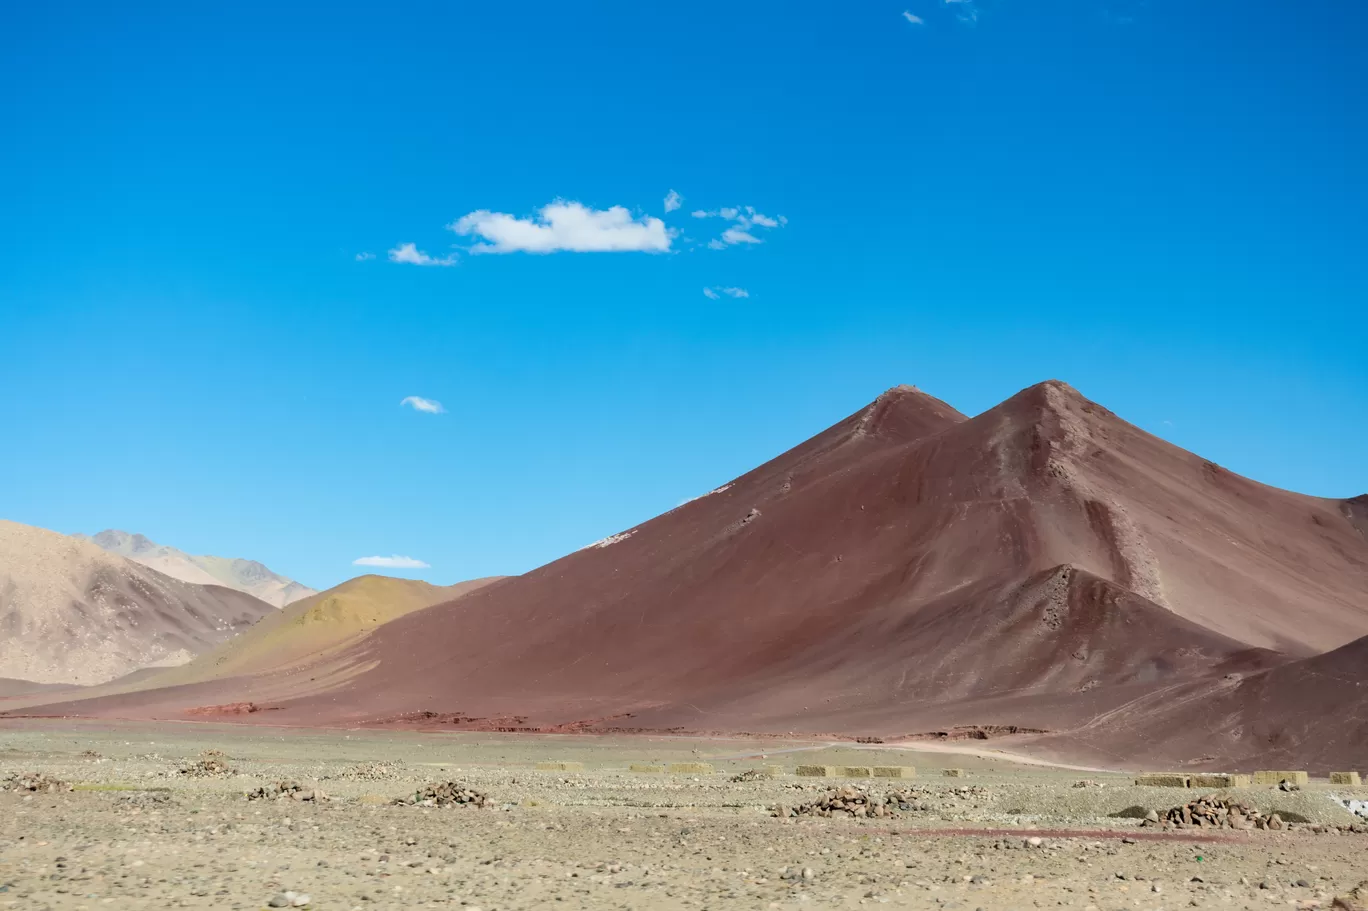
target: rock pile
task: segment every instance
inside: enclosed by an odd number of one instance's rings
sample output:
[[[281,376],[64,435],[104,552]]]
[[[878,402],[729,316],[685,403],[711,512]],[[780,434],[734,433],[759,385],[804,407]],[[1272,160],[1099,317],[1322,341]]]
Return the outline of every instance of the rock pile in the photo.
[[[772,777],[768,772],[756,769],[748,769],[730,777],[731,783],[740,783],[763,780],[766,780]]]
[[[401,776],[403,763],[384,761],[372,761],[359,764],[339,773],[334,776],[327,776],[346,780],[363,781],[378,781],[392,779]]]
[[[1209,795],[1205,795],[1182,805],[1168,810],[1162,814],[1151,813],[1142,824],[1146,826],[1161,825],[1166,828],[1211,827],[1243,830],[1256,829],[1280,830],[1286,828],[1286,824],[1277,813],[1266,816],[1255,807],[1238,799]]]
[[[889,818],[898,816],[901,812],[928,809],[927,805],[915,801],[915,794],[911,791],[894,791],[880,797],[870,794],[865,788],[847,786],[829,792],[818,800],[794,807],[779,805],[772,809],[771,815],[782,818],[805,816],[828,818],[847,816],[855,818]]]
[[[325,793],[320,790],[305,787],[296,781],[281,781],[275,783],[261,786],[248,791],[246,795],[247,800],[278,800],[287,799],[301,801],[312,801],[321,802],[329,799]]]
[[[119,795],[116,802],[119,807],[133,809],[134,811],[164,807],[172,804],[172,797],[170,792],[165,790],[155,790],[151,791],[141,791]]]
[[[447,807],[457,806],[473,806],[482,808],[492,804],[492,800],[486,795],[455,782],[444,782],[426,785],[411,796],[397,799],[392,803],[397,806]]]
[[[222,758],[211,756],[206,758],[202,758],[190,765],[183,767],[179,770],[179,774],[191,777],[225,777],[237,774],[236,770],[229,766]]]
[[[0,791],[10,791],[34,793],[41,793],[70,792],[75,788],[70,784],[42,773],[26,772],[11,774],[0,782]]]

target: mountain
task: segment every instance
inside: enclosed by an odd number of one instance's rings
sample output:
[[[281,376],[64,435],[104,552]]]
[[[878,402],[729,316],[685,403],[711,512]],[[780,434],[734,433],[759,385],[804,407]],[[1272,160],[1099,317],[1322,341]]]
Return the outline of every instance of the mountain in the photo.
[[[491,577],[440,587],[421,581],[366,574],[289,605],[277,613],[265,617],[244,632],[185,665],[163,672],[151,681],[154,685],[164,686],[244,675],[280,671],[317,662],[338,648],[356,642],[393,619],[442,602],[449,602],[503,578]]]
[[[105,550],[138,562],[173,578],[202,585],[220,585],[239,590],[279,607],[315,594],[315,590],[273,572],[258,562],[242,559],[190,555],[171,547],[158,544],[141,535],[110,529],[99,533],[89,539]]]
[[[1196,756],[1163,714],[1171,692],[1209,699],[1233,686],[1247,695],[1274,678],[1368,634],[1368,547],[1361,500],[1316,499],[1255,483],[1140,430],[1062,382],[1035,385],[972,419],[913,387],[897,387],[815,437],[703,497],[531,572],[393,620],[306,674],[249,677],[61,710],[145,717],[238,700],[262,699],[278,724],[414,723],[552,730],[671,730],[862,735],[896,738],[965,729],[980,737],[1001,731],[1029,732],[1042,749],[1110,756],[1117,765],[1148,758],[1223,760],[1250,754],[1233,731]],[[1256,710],[1252,695],[1228,703],[1236,716]],[[1317,706],[1278,703],[1283,713],[1314,716]]]
[[[257,598],[223,586],[187,583],[106,551],[91,542],[0,519],[0,677],[44,684],[98,684],[154,664],[179,664],[233,636],[276,609]],[[11,693],[22,685],[10,680],[3,689]]]

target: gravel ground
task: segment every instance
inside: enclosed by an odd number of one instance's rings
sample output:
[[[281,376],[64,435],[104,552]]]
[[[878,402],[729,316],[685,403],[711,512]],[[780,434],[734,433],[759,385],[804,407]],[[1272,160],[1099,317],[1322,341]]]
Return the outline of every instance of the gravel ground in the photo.
[[[203,725],[104,725],[30,721],[0,726],[0,774],[39,772],[75,784],[74,792],[0,793],[0,908],[257,908],[299,905],[319,909],[451,907],[489,911],[542,907],[687,908],[829,908],[865,905],[942,909],[1323,907],[1368,876],[1368,837],[1300,833],[1182,833],[1183,839],[1139,828],[1133,808],[1165,810],[1202,792],[1130,786],[1128,777],[1024,767],[975,757],[759,741],[295,731]],[[912,788],[918,801],[897,819],[774,818],[772,807],[813,801],[838,784],[863,784],[876,794]],[[735,783],[727,779],[745,768],[806,763],[918,765],[913,781],[826,782],[785,776]],[[1314,784],[1296,793],[1254,787],[1233,793],[1267,811],[1330,824],[1351,821],[1328,795],[1368,797],[1368,791]],[[448,780],[488,796],[488,802],[440,808],[391,805],[428,785]],[[716,772],[689,776],[631,773],[629,763],[711,761]],[[301,795],[325,791],[328,800],[246,800],[247,791],[282,781],[299,782]],[[585,772],[543,772],[533,768],[539,760],[583,761]],[[963,767],[964,778],[942,778],[939,766]]]

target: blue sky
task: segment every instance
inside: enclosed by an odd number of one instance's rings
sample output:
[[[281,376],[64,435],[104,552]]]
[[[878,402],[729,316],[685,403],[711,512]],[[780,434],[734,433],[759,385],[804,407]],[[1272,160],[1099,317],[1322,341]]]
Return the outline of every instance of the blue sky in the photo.
[[[120,526],[197,553],[251,556],[316,587],[355,575],[358,556],[404,554],[432,564],[414,574],[438,582],[527,570],[714,487],[854,411],[891,385],[911,382],[973,414],[1040,380],[1057,376],[1142,427],[1263,482],[1332,497],[1368,492],[1368,61],[1358,44],[1368,22],[1365,5],[1103,0],[913,0],[731,3],[269,4],[25,4],[0,13],[0,418],[0,516],[72,533]],[[409,395],[441,402],[443,414],[400,405]]]

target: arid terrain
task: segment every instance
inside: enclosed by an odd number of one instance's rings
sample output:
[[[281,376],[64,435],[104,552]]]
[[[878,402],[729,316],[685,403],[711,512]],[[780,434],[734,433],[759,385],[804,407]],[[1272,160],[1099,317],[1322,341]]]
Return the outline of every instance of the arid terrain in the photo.
[[[158,908],[253,909],[304,902],[316,909],[451,907],[489,911],[541,907],[694,908],[854,908],[860,905],[964,910],[1054,907],[1106,909],[1323,907],[1367,876],[1368,836],[1291,831],[1163,830],[1140,825],[1144,810],[1162,811],[1198,796],[1192,789],[1135,787],[1128,776],[1017,763],[985,744],[971,754],[804,741],[331,731],[189,725],[25,721],[0,725],[0,777],[36,772],[74,784],[75,790],[0,793],[0,908]],[[1293,793],[1268,786],[1230,791],[1263,811],[1335,826],[1353,822],[1328,796],[1368,793],[1314,782]],[[776,818],[774,806],[799,807],[843,786],[863,786],[874,796],[902,790],[907,807],[894,818]],[[913,779],[812,779],[792,775],[796,765],[916,765]],[[431,783],[455,781],[489,798],[485,806],[393,806]],[[313,799],[246,799],[248,791],[282,781],[298,782]],[[709,763],[713,772],[632,771],[632,764]],[[734,775],[778,765],[781,775],[736,782]],[[538,770],[547,761],[583,764],[583,770]]]

